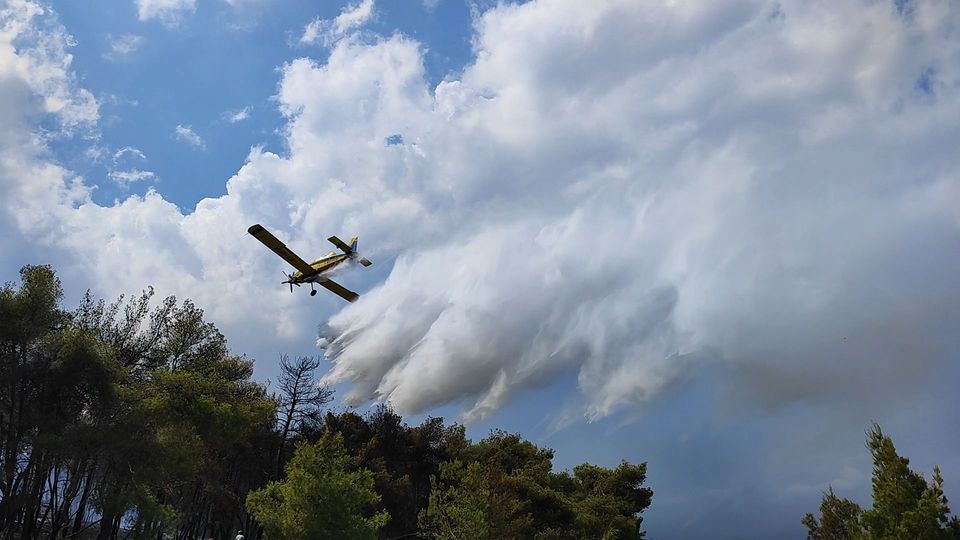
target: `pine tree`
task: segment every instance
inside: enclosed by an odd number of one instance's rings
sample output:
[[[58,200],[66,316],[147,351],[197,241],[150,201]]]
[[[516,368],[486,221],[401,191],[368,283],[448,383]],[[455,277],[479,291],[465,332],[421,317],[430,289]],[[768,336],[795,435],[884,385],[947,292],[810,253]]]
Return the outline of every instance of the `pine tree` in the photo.
[[[267,540],[372,540],[390,517],[386,512],[373,513],[369,511],[381,500],[373,488],[372,474],[367,470],[349,471],[349,458],[344,449],[342,436],[338,434],[327,434],[316,443],[300,445],[285,469],[286,477],[283,481],[272,482],[260,490],[251,492],[247,498],[246,507],[262,526]]]
[[[875,424],[867,432],[867,446],[873,458],[872,486],[873,508],[861,512],[857,503],[836,497],[832,489],[825,493],[820,507],[821,515],[819,519],[808,513],[801,521],[808,529],[808,540],[939,540],[960,539],[960,521],[952,516],[942,487],[943,481],[939,468],[934,468],[932,481],[929,485],[922,475],[910,469],[908,459],[898,454],[890,437],[884,434],[879,425]]]
[[[820,520],[811,514],[807,513],[801,522],[808,528],[808,540],[850,540],[858,537],[862,531],[859,522],[862,511],[859,505],[847,499],[837,497],[831,486],[824,496],[820,506]]]

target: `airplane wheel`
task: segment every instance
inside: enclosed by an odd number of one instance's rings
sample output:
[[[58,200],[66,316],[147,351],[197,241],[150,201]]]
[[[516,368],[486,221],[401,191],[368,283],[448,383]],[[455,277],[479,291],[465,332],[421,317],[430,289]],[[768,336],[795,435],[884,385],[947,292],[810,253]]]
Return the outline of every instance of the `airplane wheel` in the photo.
[[[311,290],[310,296],[315,296],[317,293],[317,291],[315,290]]]

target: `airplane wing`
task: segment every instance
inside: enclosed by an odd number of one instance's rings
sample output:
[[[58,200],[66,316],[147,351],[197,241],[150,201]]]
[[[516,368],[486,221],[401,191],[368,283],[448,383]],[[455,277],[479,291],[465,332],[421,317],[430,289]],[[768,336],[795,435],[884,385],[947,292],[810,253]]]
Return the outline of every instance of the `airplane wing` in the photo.
[[[344,242],[336,236],[332,236],[327,239],[337,247],[346,253],[350,253],[354,250],[352,247]]]
[[[247,231],[267,247],[306,276],[316,272],[309,264],[297,255],[267,230],[259,224],[254,224]]]
[[[355,292],[351,291],[331,280],[326,280],[317,282],[322,286],[350,302],[355,302],[359,295]]]

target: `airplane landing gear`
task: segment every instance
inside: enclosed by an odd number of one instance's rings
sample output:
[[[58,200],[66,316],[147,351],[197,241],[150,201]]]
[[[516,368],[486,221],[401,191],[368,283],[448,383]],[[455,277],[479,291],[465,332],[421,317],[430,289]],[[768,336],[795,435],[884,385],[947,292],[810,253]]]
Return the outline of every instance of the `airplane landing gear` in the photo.
[[[317,292],[314,288],[313,284],[311,282],[311,290],[310,294],[311,296],[315,296],[317,293]]]

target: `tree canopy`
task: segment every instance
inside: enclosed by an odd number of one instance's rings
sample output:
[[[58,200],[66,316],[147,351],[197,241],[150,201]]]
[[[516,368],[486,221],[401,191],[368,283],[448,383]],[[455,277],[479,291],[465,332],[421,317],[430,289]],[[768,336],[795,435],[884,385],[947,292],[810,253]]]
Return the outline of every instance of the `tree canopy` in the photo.
[[[884,434],[879,425],[874,424],[868,432],[866,445],[873,459],[872,486],[873,507],[864,511],[856,502],[837,497],[831,487],[823,497],[818,518],[808,512],[801,521],[808,528],[808,540],[863,540],[960,539],[960,519],[951,515],[948,503],[943,491],[943,481],[939,468],[935,467],[930,482],[909,467],[909,459],[898,454],[890,437]]]
[[[371,510],[381,499],[373,489],[373,473],[364,469],[351,471],[341,435],[328,432],[314,444],[301,444],[286,467],[286,479],[268,484],[264,489],[251,492],[247,498],[247,507],[264,529],[267,538],[290,540],[308,540],[331,539],[358,540],[375,539],[377,531],[389,520],[389,514],[383,510],[375,513]]]
[[[400,538],[643,538],[640,515],[651,503],[652,491],[645,486],[646,464],[623,463],[611,469],[583,463],[570,472],[553,472],[553,452],[513,434],[497,431],[475,443],[466,438],[464,427],[431,417],[412,427],[386,405],[365,413],[326,410],[333,392],[316,384],[320,360],[310,356],[281,357],[277,390],[253,380],[253,360],[230,352],[225,338],[191,300],[158,299],[150,287],[134,298],[106,302],[87,293],[75,309],[64,309],[62,284],[49,266],[24,266],[18,282],[0,287],[0,539],[27,538],[161,539],[231,538],[241,529],[249,539]]]
[[[152,288],[125,303],[122,298],[110,304],[86,294],[77,310],[67,311],[60,306],[63,290],[51,267],[29,266],[22,268],[20,288],[9,283],[0,290],[0,410],[0,528],[7,537],[35,538],[96,532],[97,539],[115,538],[121,526],[136,537],[153,537],[170,530],[185,536],[194,531],[224,529],[248,518],[239,503],[250,486],[262,484],[256,469],[246,468],[241,459],[259,432],[270,431],[275,405],[263,386],[251,381],[252,361],[229,354],[224,337],[189,300],[180,303],[170,296],[151,309]]]

